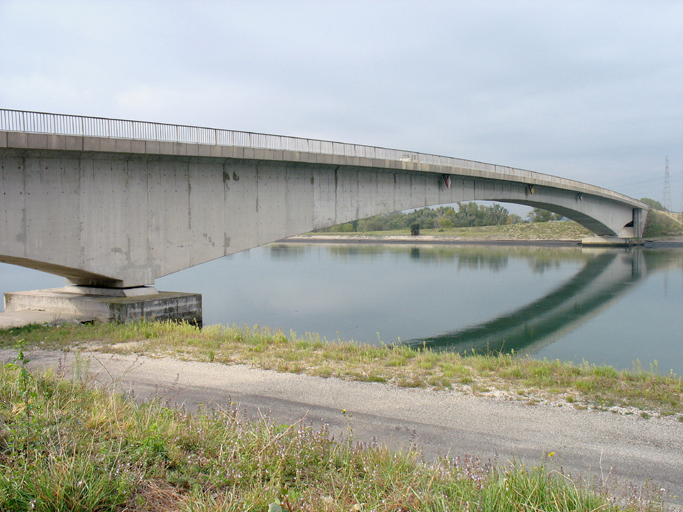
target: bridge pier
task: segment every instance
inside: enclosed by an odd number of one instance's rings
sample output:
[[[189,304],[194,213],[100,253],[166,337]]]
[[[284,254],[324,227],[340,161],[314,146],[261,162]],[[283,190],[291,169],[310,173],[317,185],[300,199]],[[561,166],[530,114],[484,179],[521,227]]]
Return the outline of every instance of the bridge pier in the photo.
[[[31,323],[48,323],[66,321],[84,322],[95,321],[105,322],[154,321],[183,321],[202,327],[202,294],[171,292],[160,292],[154,287],[148,286],[125,289],[99,288],[70,285],[61,288],[5,293],[4,298],[5,313],[0,313],[0,329],[22,326]]]

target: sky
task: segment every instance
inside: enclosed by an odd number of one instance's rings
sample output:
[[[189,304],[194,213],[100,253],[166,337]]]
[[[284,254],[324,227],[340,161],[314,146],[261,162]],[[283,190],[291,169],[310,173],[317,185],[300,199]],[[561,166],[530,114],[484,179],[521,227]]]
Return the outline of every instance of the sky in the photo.
[[[0,1],[0,108],[163,122],[324,139],[438,154],[504,165],[565,177],[615,190],[632,197],[662,200],[665,158],[670,160],[672,209],[680,211],[683,194],[683,1],[414,1],[143,1]]]

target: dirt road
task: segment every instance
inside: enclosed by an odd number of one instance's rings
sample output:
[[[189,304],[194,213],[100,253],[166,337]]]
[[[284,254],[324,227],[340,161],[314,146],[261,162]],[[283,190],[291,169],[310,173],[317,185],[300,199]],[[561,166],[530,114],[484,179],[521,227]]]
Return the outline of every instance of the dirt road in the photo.
[[[644,419],[636,415],[623,415],[547,405],[530,405],[517,401],[467,396],[453,392],[398,388],[387,384],[353,382],[260,370],[214,363],[185,362],[177,360],[87,353],[89,371],[103,385],[114,383],[117,389],[143,399],[158,394],[193,411],[199,404],[225,406],[235,401],[251,415],[268,413],[276,422],[291,423],[303,419],[308,422],[330,424],[330,432],[337,436],[350,426],[357,440],[370,440],[375,436],[379,442],[398,448],[414,443],[421,447],[427,460],[443,455],[457,456],[470,455],[502,462],[513,459],[535,466],[549,453],[554,452],[550,463],[574,476],[580,475],[642,484],[649,480],[669,490],[671,502],[683,505],[683,423],[672,419]],[[61,352],[38,351],[29,353],[32,364],[42,367],[59,365],[64,356]],[[0,351],[0,358],[4,363],[11,359],[12,351]],[[65,364],[73,373],[75,357],[70,353]],[[86,364],[80,362],[81,372]]]

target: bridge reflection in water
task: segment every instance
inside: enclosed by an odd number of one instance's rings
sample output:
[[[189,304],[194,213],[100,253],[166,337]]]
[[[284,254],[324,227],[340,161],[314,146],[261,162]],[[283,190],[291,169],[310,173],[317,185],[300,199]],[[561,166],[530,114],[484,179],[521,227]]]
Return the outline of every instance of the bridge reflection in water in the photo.
[[[682,266],[682,253],[678,251],[655,250],[636,247],[629,250],[582,249],[583,256],[588,256],[586,266],[567,282],[541,298],[523,307],[481,324],[432,337],[404,342],[404,344],[458,352],[495,353],[502,352],[533,353],[579,327],[633,289],[638,282],[646,278],[647,274],[668,268]]]

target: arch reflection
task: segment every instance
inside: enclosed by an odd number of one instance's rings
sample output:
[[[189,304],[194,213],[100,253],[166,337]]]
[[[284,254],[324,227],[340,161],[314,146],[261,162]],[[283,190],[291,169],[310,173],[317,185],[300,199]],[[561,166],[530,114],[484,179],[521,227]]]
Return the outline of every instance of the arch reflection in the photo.
[[[478,325],[427,338],[408,341],[404,343],[413,346],[425,346],[433,349],[463,352],[533,352],[551,343],[566,333],[579,327],[612,303],[629,292],[637,283],[645,278],[647,273],[683,264],[681,254],[676,252],[647,250],[637,247],[629,250],[584,248],[581,253],[587,257],[586,266],[567,282],[543,297],[502,316]]]

